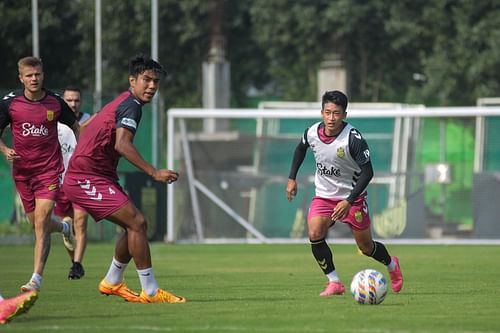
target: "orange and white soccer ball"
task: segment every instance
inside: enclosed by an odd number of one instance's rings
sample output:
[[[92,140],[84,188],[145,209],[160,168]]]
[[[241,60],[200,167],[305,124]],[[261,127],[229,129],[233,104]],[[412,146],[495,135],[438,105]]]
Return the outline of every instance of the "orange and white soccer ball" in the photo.
[[[351,283],[351,292],[355,301],[360,304],[369,304],[376,305],[381,303],[386,298],[388,287],[387,281],[383,274],[373,269],[366,269],[357,273],[354,277]]]

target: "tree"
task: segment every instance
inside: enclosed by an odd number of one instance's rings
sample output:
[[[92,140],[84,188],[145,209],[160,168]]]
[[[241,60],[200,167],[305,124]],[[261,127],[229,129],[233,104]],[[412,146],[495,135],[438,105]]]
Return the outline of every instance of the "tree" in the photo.
[[[80,65],[74,66],[80,57],[78,48],[83,37],[82,31],[75,26],[79,20],[76,3],[62,0],[48,0],[39,3],[40,56],[44,64],[45,76],[45,85],[51,89],[61,88],[70,83],[78,83],[81,77]],[[0,87],[11,89],[21,87],[17,76],[17,61],[22,57],[32,55],[31,8],[31,3],[26,1],[22,2],[8,0],[0,3],[0,9],[2,13],[2,21],[0,28],[2,39],[0,61],[2,68],[2,73],[9,73],[0,77]]]
[[[440,105],[473,105],[478,97],[499,96],[500,83],[498,74],[500,70],[500,46],[498,42],[500,35],[500,4],[496,1],[459,1],[433,1],[430,6],[426,7],[423,14],[423,24],[428,25],[434,37],[431,52],[422,59],[423,66],[427,81],[422,90],[422,96],[425,101]]]
[[[251,32],[261,49],[265,51],[269,63],[268,67],[274,94],[290,100],[312,100],[316,97],[315,83],[317,70],[324,50],[329,48],[328,44],[331,40],[328,35],[329,29],[322,20],[323,14],[328,5],[329,1],[321,0],[311,2],[306,0],[295,1],[279,0],[271,1],[257,0],[252,2],[250,10],[252,21],[252,28]]]
[[[250,90],[288,100],[315,100],[317,71],[321,62],[332,53],[342,54],[348,71],[348,92],[353,101],[388,101],[447,105],[474,104],[477,97],[498,95],[500,84],[497,73],[500,69],[500,2],[493,0],[476,1],[426,0],[389,2],[381,0],[355,2],[348,0],[271,0],[240,1],[236,0],[218,0],[224,2],[225,20],[226,54],[231,64],[233,106],[244,105]],[[201,106],[201,66],[207,55],[210,40],[209,19],[213,0],[161,0],[159,4],[159,59],[170,74],[160,90],[167,106]],[[80,84],[85,90],[94,91],[94,1],[87,1],[39,0],[40,48],[45,67],[47,88],[61,89],[68,84]],[[150,0],[108,0],[102,2],[103,68],[103,87],[105,101],[127,86],[126,75],[128,59],[136,54],[150,52],[151,13]],[[31,5],[29,1],[3,0],[0,4],[2,19],[0,23],[0,69],[3,74],[0,78],[0,89],[4,91],[19,87],[16,64],[18,58],[31,54]]]

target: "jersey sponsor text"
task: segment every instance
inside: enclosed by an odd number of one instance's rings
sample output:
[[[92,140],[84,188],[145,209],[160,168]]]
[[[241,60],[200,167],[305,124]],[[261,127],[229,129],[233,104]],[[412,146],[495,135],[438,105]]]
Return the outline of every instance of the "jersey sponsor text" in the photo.
[[[48,134],[48,130],[43,124],[38,127],[36,125],[29,123],[23,123],[22,126],[22,135],[26,137],[27,136],[33,136],[37,137],[42,136],[47,136]]]

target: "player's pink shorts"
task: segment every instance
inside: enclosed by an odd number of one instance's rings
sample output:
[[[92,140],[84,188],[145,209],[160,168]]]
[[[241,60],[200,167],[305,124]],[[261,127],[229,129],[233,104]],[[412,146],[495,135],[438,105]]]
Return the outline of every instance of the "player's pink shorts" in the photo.
[[[370,220],[367,203],[366,202],[366,194],[357,198],[352,205],[347,215],[342,222],[349,224],[353,230],[364,230],[370,227]],[[330,217],[334,209],[338,202],[343,201],[341,200],[323,198],[316,196],[311,201],[307,218],[308,222],[313,217],[317,216]]]
[[[63,190],[68,199],[72,202],[75,209],[81,209],[86,211],[97,221],[104,219],[126,205],[130,200],[119,184],[106,178],[93,175],[78,175],[65,173],[63,186]]]
[[[46,199],[55,201],[59,194],[60,188],[60,174],[56,173],[46,173],[37,175],[25,180],[15,180],[15,185],[24,206],[25,213],[32,213],[35,209],[35,199]]]

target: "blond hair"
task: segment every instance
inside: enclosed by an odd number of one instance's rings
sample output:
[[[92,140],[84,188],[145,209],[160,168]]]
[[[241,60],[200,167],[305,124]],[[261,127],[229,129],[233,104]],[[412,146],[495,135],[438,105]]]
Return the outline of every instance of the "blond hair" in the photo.
[[[43,67],[43,64],[41,59],[33,56],[30,56],[22,58],[18,61],[18,68],[19,72],[21,72],[21,68],[24,67]]]

